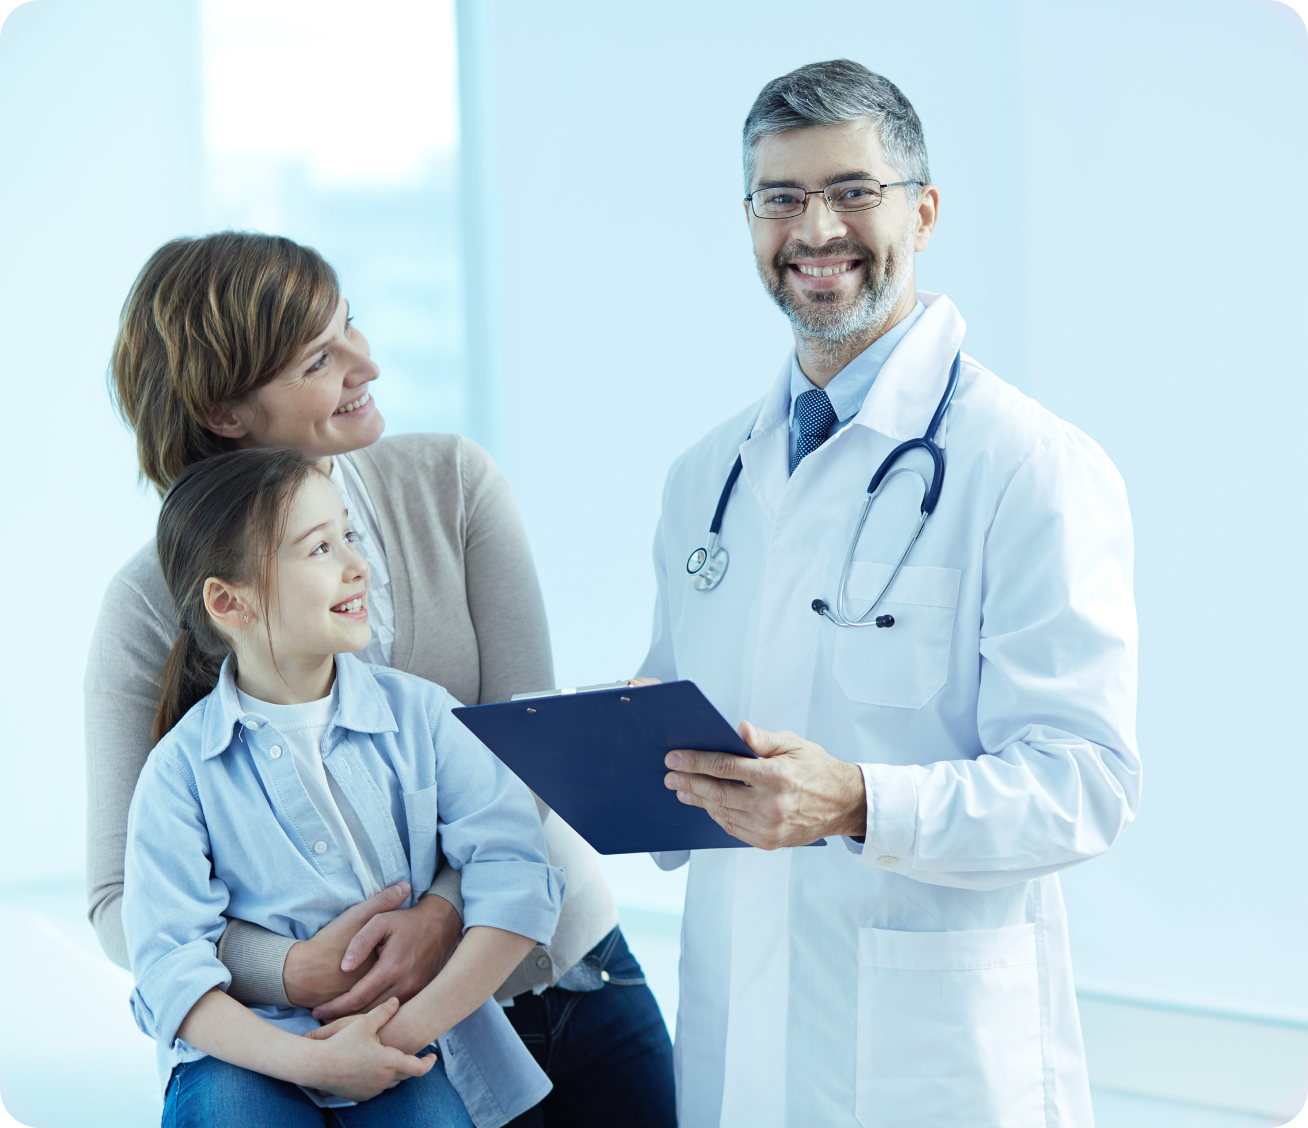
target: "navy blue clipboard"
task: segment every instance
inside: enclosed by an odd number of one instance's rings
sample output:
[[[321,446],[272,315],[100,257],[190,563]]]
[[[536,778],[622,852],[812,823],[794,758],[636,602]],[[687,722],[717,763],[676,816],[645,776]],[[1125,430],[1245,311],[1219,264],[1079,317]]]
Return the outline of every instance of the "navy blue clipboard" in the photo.
[[[631,687],[452,709],[455,716],[601,854],[745,847],[746,843],[725,833],[701,808],[681,803],[664,784],[666,753],[680,747],[754,757],[753,752],[692,681],[679,681],[651,686]]]

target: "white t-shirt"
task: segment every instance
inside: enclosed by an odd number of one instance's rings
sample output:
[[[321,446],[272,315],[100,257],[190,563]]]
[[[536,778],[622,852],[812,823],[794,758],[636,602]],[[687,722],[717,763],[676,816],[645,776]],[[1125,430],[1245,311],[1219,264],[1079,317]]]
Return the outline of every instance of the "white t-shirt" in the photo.
[[[263,715],[282,735],[289,746],[297,772],[310,800],[358,879],[365,899],[384,888],[380,863],[367,834],[348,800],[325,769],[321,755],[321,741],[337,711],[337,689],[334,681],[330,695],[317,701],[294,705],[280,705],[261,701],[237,690],[240,705],[243,710]]]

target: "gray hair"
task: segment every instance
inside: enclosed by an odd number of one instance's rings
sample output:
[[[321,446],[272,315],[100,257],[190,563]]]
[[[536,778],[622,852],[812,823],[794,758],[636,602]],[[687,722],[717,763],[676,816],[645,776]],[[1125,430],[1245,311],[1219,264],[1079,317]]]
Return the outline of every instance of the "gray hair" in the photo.
[[[913,107],[893,83],[851,60],[841,59],[805,65],[768,83],[759,94],[745,120],[742,137],[746,193],[751,189],[755,149],[761,138],[792,130],[842,124],[864,118],[870,119],[878,132],[885,157],[902,178],[930,184],[928,159],[921,123]]]

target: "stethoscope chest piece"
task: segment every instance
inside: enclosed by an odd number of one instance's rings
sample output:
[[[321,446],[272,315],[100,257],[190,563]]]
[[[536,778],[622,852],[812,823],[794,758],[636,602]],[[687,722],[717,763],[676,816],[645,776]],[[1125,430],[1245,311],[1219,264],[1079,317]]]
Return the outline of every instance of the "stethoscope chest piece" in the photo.
[[[727,550],[715,546],[716,536],[711,536],[707,547],[701,547],[692,552],[686,563],[686,572],[692,576],[692,585],[696,590],[705,591],[713,588],[720,582],[728,566],[729,558]]]

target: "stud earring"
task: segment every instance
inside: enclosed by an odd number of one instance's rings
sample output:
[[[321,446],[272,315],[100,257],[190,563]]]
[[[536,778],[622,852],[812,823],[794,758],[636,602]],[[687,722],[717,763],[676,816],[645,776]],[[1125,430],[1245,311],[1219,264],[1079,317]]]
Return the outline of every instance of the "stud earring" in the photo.
[[[250,622],[250,618],[248,615],[244,615],[246,616],[243,616],[243,622],[248,623]]]

